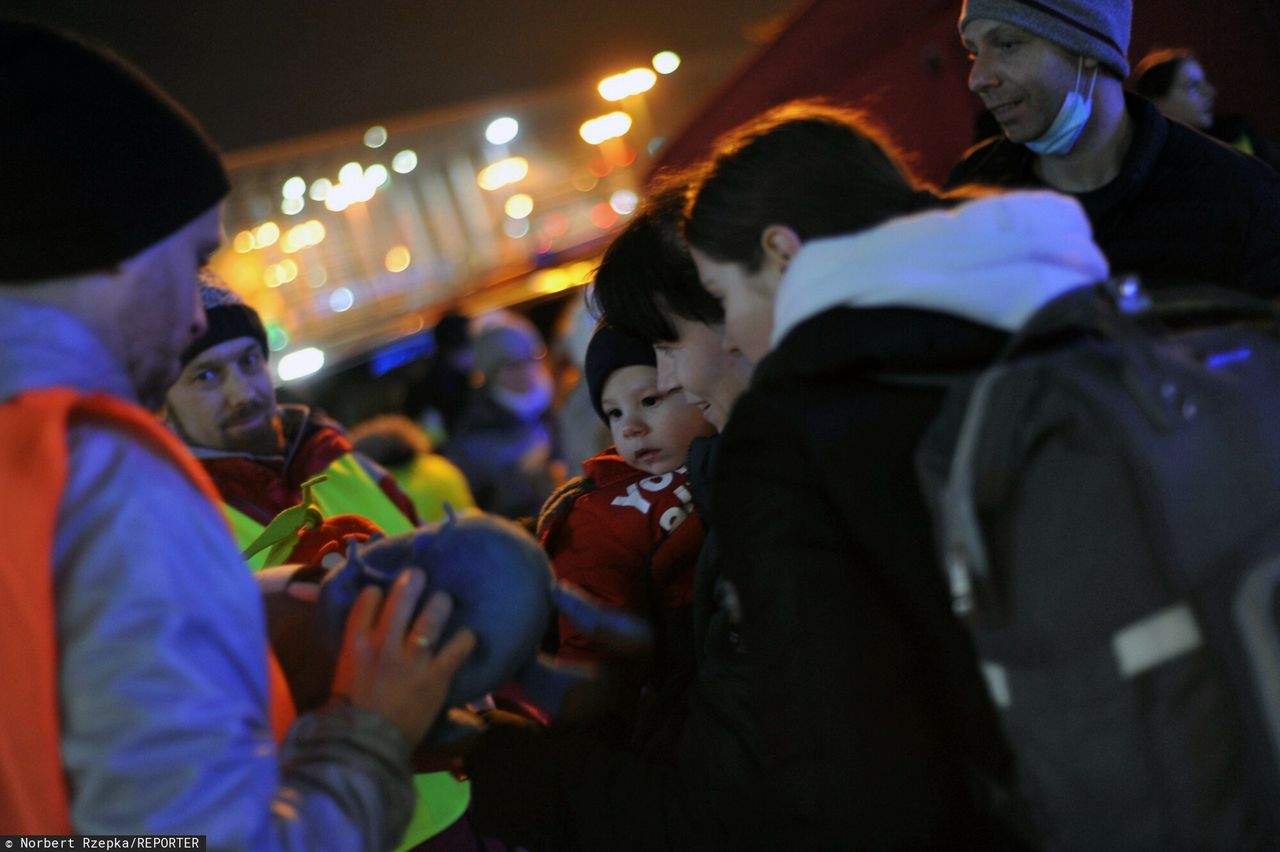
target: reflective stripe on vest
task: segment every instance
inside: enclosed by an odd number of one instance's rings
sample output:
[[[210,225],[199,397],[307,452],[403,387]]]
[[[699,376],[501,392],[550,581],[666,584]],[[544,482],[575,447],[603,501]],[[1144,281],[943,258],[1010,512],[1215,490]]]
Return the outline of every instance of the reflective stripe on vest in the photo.
[[[321,471],[328,479],[313,488],[313,499],[325,518],[341,514],[356,514],[371,520],[389,535],[412,531],[412,523],[386,494],[353,454],[347,452]],[[266,527],[228,504],[224,504],[238,545],[243,551]],[[256,571],[266,567],[267,550],[262,550],[248,560],[251,568]]]
[[[0,514],[23,534],[13,538],[0,555],[0,598],[6,602],[6,617],[0,620],[0,668],[7,680],[0,702],[0,828],[11,834],[70,834],[69,802],[61,763],[57,684],[56,615],[53,591],[53,550],[57,514],[66,480],[68,462],[67,429],[73,423],[92,421],[110,423],[183,473],[193,486],[216,505],[219,496],[208,476],[177,438],[142,408],[107,394],[87,394],[68,388],[50,388],[24,393],[0,404],[0,443],[10,451],[0,455]],[[282,672],[264,639],[270,722],[278,740],[282,740],[296,713]]]

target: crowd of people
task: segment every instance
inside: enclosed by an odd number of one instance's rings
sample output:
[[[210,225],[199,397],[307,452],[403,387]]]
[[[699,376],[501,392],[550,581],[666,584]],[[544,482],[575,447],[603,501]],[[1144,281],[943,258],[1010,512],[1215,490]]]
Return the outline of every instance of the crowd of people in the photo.
[[[435,423],[390,416],[345,428],[314,408],[277,401],[261,317],[207,267],[220,242],[227,172],[194,118],[109,50],[33,24],[0,20],[0,160],[0,199],[0,423],[3,512],[18,519],[0,571],[9,617],[0,621],[0,660],[8,682],[0,738],[0,834],[202,834],[215,849],[625,850],[728,849],[1062,849],[1068,836],[1113,849],[1107,824],[1060,829],[1024,770],[1036,758],[1002,718],[1004,703],[939,560],[934,514],[918,481],[919,453],[958,375],[981,372],[1046,304],[1126,273],[1154,293],[1207,284],[1266,302],[1280,294],[1280,182],[1270,144],[1250,126],[1218,122],[1203,67],[1188,50],[1152,53],[1126,92],[1131,3],[1094,0],[964,0],[958,34],[973,59],[968,83],[1001,131],[964,154],[941,189],[919,180],[870,114],[810,100],[775,106],[722,137],[704,163],[660,176],[602,256],[577,331],[578,410],[589,412],[577,458],[563,458],[546,344],[525,317],[444,318],[431,374]],[[414,565],[360,593],[335,649],[311,640],[323,584],[367,540],[409,535],[476,510],[523,520],[560,585],[649,626],[647,642],[630,642],[567,606],[534,649],[569,670],[591,672],[563,717],[513,685],[463,709],[444,706],[454,673],[488,649],[472,630],[450,630],[452,602]],[[1194,815],[1153,807],[1150,848],[1205,848],[1185,842],[1211,824],[1218,848],[1274,848],[1280,841],[1274,805],[1246,798],[1224,758],[1219,798]],[[446,714],[469,732],[444,743],[426,736]]]

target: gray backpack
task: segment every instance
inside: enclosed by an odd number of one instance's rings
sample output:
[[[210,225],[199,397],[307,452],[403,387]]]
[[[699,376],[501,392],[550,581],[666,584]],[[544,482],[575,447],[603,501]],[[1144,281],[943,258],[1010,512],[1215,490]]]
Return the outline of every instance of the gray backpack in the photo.
[[[951,381],[947,400],[917,452],[918,470],[933,516],[956,612],[972,629],[987,684],[1017,759],[1020,796],[1037,843],[1054,850],[1235,850],[1280,848],[1280,319],[1272,305],[1208,288],[1153,305],[1132,279],[1069,292],[1040,310],[987,371]]]

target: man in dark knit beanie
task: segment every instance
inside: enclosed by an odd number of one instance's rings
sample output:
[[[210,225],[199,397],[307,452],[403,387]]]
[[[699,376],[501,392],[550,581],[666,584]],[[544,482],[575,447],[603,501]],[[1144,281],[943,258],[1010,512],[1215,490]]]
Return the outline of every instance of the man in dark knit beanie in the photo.
[[[74,38],[32,25],[0,19],[0,480],[0,513],[19,534],[0,556],[6,618],[0,620],[0,666],[7,687],[0,701],[0,827],[15,834],[201,834],[212,849],[310,849],[320,837],[332,848],[393,848],[402,836],[415,800],[409,773],[411,748],[440,710],[450,676],[469,648],[467,634],[434,653],[430,642],[414,643],[386,624],[408,624],[423,578],[392,594],[381,617],[369,609],[348,633],[361,658],[344,660],[332,691],[349,699],[297,718],[279,669],[267,654],[261,599],[197,463],[151,414],[178,373],[181,354],[207,330],[196,273],[221,240],[221,207],[228,184],[221,162],[200,129],[164,95],[118,58]],[[419,618],[412,627],[422,639],[438,639],[437,626]]]
[[[1163,117],[1148,101],[1124,91],[1132,9],[1131,0],[964,0],[959,22],[960,37],[973,59],[968,82],[1004,132],[968,151],[946,182],[952,187],[968,183],[1051,188],[1077,197],[1089,216],[1098,242],[1116,273],[1137,272],[1150,287],[1182,283],[1212,283],[1270,296],[1280,293],[1280,178],[1273,171]]]
[[[413,504],[390,473],[356,450],[340,425],[309,405],[278,403],[269,366],[269,344],[260,316],[209,269],[202,269],[200,293],[208,329],[182,353],[183,370],[166,398],[165,419],[181,437],[216,489],[236,542],[254,571],[282,564],[317,561],[316,550],[335,545],[341,554],[348,535],[409,533],[420,523]],[[417,814],[401,844],[416,845],[445,830],[466,835],[468,826],[457,821],[468,801],[468,788],[445,772],[419,775]],[[268,618],[273,644],[291,678],[294,696],[325,697],[324,682],[307,676],[293,678],[294,672],[315,672],[316,648],[298,637],[296,624]],[[306,533],[290,536],[296,547],[251,549],[278,515],[305,503],[321,516],[308,523]]]
[[[200,296],[207,322],[207,330],[181,353],[182,372],[166,397],[165,417],[189,446],[224,451],[241,451],[261,455],[282,455],[285,451],[272,379],[268,367],[268,345],[264,326],[257,312],[226,286],[210,269],[201,271]]]

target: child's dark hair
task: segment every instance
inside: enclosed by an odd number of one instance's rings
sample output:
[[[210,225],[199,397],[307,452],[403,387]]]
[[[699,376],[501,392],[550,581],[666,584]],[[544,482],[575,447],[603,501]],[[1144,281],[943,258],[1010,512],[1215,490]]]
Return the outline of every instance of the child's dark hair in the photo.
[[[610,324],[633,336],[650,343],[675,341],[677,336],[670,315],[712,326],[723,322],[723,311],[718,300],[703,288],[682,237],[681,230],[688,181],[685,176],[677,174],[661,178],[648,199],[608,248],[597,271],[591,298],[592,310]]]
[[[766,112],[719,139],[712,157],[690,189],[684,232],[689,245],[719,261],[742,263],[750,272],[758,269],[763,259],[761,233],[771,224],[787,225],[803,240],[860,231],[897,216],[948,204],[916,179],[885,135],[862,112],[815,101],[794,101]]]
[[[1184,62],[1197,59],[1194,53],[1186,49],[1173,48],[1152,51],[1144,57],[1134,70],[1133,91],[1148,99],[1164,98],[1170,92],[1177,74]]]

